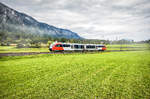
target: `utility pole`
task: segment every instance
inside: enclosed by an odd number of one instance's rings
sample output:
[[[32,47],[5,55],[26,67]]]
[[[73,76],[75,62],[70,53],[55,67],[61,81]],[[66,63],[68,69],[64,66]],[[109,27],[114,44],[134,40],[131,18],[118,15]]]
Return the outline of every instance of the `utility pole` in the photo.
[[[123,40],[120,39],[120,51],[122,51],[123,45],[122,47],[123,43]]]

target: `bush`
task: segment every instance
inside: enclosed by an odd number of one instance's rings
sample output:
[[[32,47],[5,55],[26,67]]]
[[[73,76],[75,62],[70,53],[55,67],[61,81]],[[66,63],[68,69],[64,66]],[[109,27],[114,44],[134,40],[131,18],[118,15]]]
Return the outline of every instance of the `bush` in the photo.
[[[3,42],[2,41],[1,46],[7,46],[7,44]]]
[[[17,48],[24,48],[25,47],[24,44],[19,43],[18,45],[17,43]]]
[[[0,45],[3,46],[10,46],[10,43],[9,42],[5,43],[7,42],[2,42]]]
[[[41,44],[40,43],[36,43],[35,46],[35,48],[40,48],[41,46]]]

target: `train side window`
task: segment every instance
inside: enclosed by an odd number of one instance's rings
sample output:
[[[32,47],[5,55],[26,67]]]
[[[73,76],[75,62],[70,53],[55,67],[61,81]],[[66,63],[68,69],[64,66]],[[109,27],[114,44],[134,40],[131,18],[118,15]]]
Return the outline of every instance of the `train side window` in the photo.
[[[86,48],[95,48],[95,46],[93,45],[87,45]]]
[[[61,46],[63,45],[60,44],[56,45],[56,47],[63,47]]]
[[[70,47],[70,45],[66,44],[61,45],[64,47]]]
[[[106,47],[102,45],[98,46],[96,47]]]
[[[81,49],[85,48],[83,47],[85,46],[81,45]]]
[[[93,48],[95,48],[94,44],[92,47]]]
[[[74,48],[79,49],[84,49],[84,45],[74,45]]]
[[[70,45],[67,45],[67,47],[70,47]]]
[[[91,48],[91,46],[89,45],[87,45],[86,48]]]
[[[74,45],[74,48],[78,48],[78,45]]]

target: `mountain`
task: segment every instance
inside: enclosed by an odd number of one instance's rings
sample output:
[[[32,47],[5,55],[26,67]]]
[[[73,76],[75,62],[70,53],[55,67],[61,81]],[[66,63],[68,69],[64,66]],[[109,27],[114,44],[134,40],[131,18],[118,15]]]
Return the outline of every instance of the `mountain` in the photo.
[[[21,13],[13,9],[12,9],[5,5],[1,3],[0,4],[0,31],[6,31],[14,33],[13,32],[17,33],[15,32],[24,33],[29,33],[39,35],[47,35],[53,37],[62,38],[66,38],[71,39],[69,38],[78,39],[82,39],[78,34],[66,29],[57,28],[57,27],[40,22],[28,15],[23,13]]]

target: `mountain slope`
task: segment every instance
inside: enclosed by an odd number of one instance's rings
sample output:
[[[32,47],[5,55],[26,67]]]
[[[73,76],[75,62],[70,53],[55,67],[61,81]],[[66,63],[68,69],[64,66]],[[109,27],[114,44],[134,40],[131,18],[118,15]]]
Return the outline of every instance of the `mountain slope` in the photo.
[[[78,34],[66,29],[63,29],[52,26],[45,23],[43,23],[39,22],[30,16],[27,15],[23,13],[21,13],[17,11],[12,9],[1,3],[0,4],[0,30],[3,31],[14,32],[27,33],[31,33],[39,35],[46,35],[44,34],[54,37],[63,38],[67,38],[82,39]]]

